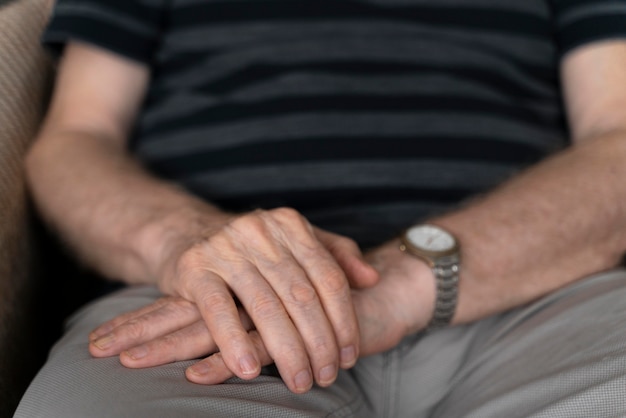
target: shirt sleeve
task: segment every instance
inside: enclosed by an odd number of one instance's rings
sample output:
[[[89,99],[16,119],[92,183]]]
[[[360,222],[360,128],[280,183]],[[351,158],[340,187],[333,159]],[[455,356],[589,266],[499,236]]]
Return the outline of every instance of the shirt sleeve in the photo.
[[[626,39],[626,0],[551,0],[554,12],[555,22],[555,34],[561,57],[573,49],[586,43],[608,39]]]
[[[68,41],[76,40],[95,45],[134,60],[151,65],[164,28],[165,8],[164,4],[166,0],[57,0],[52,17],[43,35],[43,43],[55,53],[60,54]]]

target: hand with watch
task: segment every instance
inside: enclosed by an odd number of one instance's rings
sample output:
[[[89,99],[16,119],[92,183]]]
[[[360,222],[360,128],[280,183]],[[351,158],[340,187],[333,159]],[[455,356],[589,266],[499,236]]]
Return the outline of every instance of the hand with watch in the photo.
[[[393,240],[370,251],[365,255],[366,261],[376,268],[381,278],[374,286],[352,290],[352,299],[358,319],[361,336],[360,354],[364,356],[379,353],[395,347],[403,338],[421,331],[448,325],[455,313],[459,268],[459,247],[456,239],[440,227],[432,225],[418,225],[409,228],[400,239]],[[151,367],[171,362],[172,357],[178,360],[198,358],[216,353],[217,349],[211,335],[202,321],[190,306],[183,307],[177,298],[163,298],[151,305],[169,309],[171,324],[145,322],[156,330],[146,333],[152,336],[136,338],[110,355],[114,355],[131,348],[143,346],[149,354],[128,366],[134,368]],[[210,356],[212,384],[218,384],[233,376],[219,354]],[[249,320],[245,322],[251,336],[256,342],[263,365],[273,363],[260,338]],[[150,307],[126,315],[136,319],[142,316]],[[171,339],[172,334],[185,335],[185,338]],[[181,357],[181,353],[189,353],[188,357]],[[170,330],[160,332],[156,328]],[[175,339],[180,345],[172,344]]]

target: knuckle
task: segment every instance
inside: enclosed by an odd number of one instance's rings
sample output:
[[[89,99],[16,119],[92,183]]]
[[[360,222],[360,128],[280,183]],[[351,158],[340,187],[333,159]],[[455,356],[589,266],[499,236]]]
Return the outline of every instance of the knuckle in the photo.
[[[237,231],[237,233],[247,235],[264,235],[266,232],[266,225],[264,217],[262,211],[256,211],[251,213],[237,218],[230,223],[229,228],[231,230]]]
[[[349,293],[349,287],[346,276],[341,269],[332,267],[334,268],[330,268],[321,275],[320,286],[323,291],[333,296],[342,296],[347,297]]]
[[[358,324],[350,321],[346,321],[346,323],[342,324],[338,329],[337,333],[340,338],[349,342],[354,341],[358,339],[359,333]]]
[[[257,320],[261,321],[274,318],[282,312],[282,307],[278,301],[274,297],[267,295],[258,295],[251,303],[250,312],[252,316],[257,318]]]
[[[175,334],[167,334],[161,338],[158,342],[159,349],[167,351],[175,350],[180,347],[181,340],[179,336]]]
[[[254,212],[254,213],[238,219],[232,226],[236,236],[240,243],[239,247],[241,256],[245,259],[254,263],[262,264],[272,269],[278,269],[285,260],[285,255],[282,242],[285,240],[284,232],[280,225],[272,219],[264,212],[260,213]]]
[[[195,253],[201,253],[204,258],[208,254],[212,254],[216,252],[231,251],[233,250],[233,246],[232,239],[226,231],[227,231],[229,227],[225,227],[225,229],[218,232],[206,238],[200,243],[196,244],[195,249]]]
[[[358,341],[359,337],[358,325],[354,324],[350,322],[346,322],[338,327],[336,330],[336,334],[337,342],[341,347],[354,344]]]
[[[278,219],[288,221],[302,221],[303,217],[299,212],[292,208],[286,207],[280,207],[271,210],[272,215]]]
[[[229,249],[236,253],[257,256],[262,253],[273,247],[272,243],[275,241],[275,236],[277,232],[277,227],[271,220],[267,219],[264,215],[260,215],[255,213],[240,217],[228,226],[227,233],[228,239],[231,241]]]
[[[286,258],[284,254],[279,249],[272,247],[266,247],[261,254],[261,252],[255,253],[253,259],[255,263],[260,266],[265,270],[275,272],[288,271],[290,267],[285,265],[289,262]]]
[[[144,317],[140,317],[128,321],[120,330],[120,333],[127,336],[132,340],[140,340],[146,335],[147,331],[147,321]]]
[[[199,302],[204,308],[212,311],[216,311],[225,310],[233,304],[233,300],[231,296],[227,293],[223,292],[212,292],[207,294],[206,294],[199,297]]]
[[[304,365],[308,365],[309,361],[309,356],[305,347],[300,344],[293,342],[286,343],[282,344],[277,355],[274,355],[276,362],[289,362],[295,367]]]
[[[318,301],[319,299],[316,291],[313,286],[307,283],[295,282],[290,287],[290,302],[291,302],[297,305],[309,305]]]
[[[303,236],[313,236],[313,231],[312,227],[306,218],[301,213],[294,209],[286,207],[280,207],[282,208],[272,209],[271,214],[272,218],[285,227],[292,230],[301,232],[306,232]]]
[[[309,344],[310,349],[316,356],[327,360],[337,358],[337,346],[333,340],[326,337],[320,337],[314,338]]]

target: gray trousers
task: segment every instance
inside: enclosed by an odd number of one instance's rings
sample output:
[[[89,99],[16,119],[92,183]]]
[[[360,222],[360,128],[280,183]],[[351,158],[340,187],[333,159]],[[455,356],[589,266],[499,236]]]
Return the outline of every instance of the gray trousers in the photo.
[[[528,306],[468,325],[449,328],[409,338],[390,352],[361,359],[354,369],[341,373],[335,385],[328,389],[316,388],[304,395],[291,394],[277,377],[269,375],[250,381],[233,379],[222,385],[202,386],[186,381],[183,370],[193,362],[181,362],[147,369],[129,370],[120,365],[117,358],[92,359],[87,350],[87,335],[93,328],[113,316],[149,303],[160,295],[151,287],[127,289],[92,303],[76,314],[69,322],[66,334],[51,351],[49,359],[26,393],[16,414],[18,418],[53,417],[322,417],[507,417],[626,417],[626,271],[614,271],[583,280]]]

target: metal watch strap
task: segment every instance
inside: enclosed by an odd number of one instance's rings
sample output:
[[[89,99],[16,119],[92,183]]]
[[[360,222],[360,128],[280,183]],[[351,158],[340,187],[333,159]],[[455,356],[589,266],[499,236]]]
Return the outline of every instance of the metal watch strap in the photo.
[[[435,306],[433,316],[426,329],[435,329],[449,325],[455,313],[457,304],[459,275],[459,267],[460,259],[458,254],[441,257],[435,260],[435,264],[432,270],[435,276],[437,285]]]

